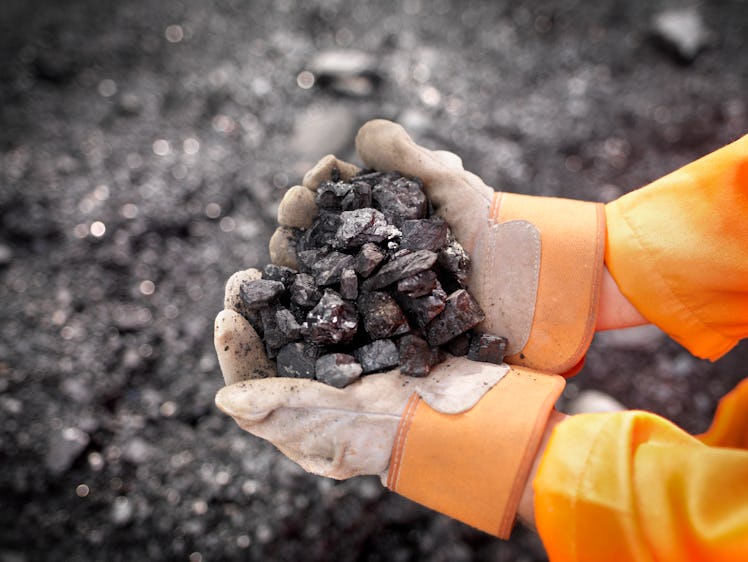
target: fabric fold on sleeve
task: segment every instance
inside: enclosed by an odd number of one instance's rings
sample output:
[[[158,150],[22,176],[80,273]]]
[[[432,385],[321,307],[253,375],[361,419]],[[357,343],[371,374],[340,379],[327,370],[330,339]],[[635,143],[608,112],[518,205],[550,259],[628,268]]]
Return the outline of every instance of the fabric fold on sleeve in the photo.
[[[728,562],[748,559],[748,453],[745,449],[709,446],[661,417],[641,410],[601,414],[585,414],[570,417],[555,428],[534,481],[536,524],[551,561],[649,560],[682,562],[691,560]],[[748,393],[742,392],[739,400],[748,402]],[[743,419],[732,416],[732,424]],[[733,429],[747,433],[747,427]]]
[[[622,292],[643,315],[698,357],[717,360],[748,334],[748,135],[730,144],[606,205],[608,237],[605,262]]]

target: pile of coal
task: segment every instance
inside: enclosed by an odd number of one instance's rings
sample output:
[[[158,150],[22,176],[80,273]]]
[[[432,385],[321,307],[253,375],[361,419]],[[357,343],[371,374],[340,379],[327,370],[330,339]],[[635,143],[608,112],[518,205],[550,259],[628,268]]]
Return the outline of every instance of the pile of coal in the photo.
[[[484,313],[465,286],[470,264],[469,256],[454,238],[448,224],[441,218],[433,216],[420,179],[406,177],[394,172],[363,172],[344,182],[334,170],[332,181],[321,182],[316,192],[319,215],[308,229],[298,232],[296,251],[300,270],[271,264],[264,267],[261,279],[243,282],[239,290],[250,322],[263,340],[268,356],[276,360],[278,376],[314,378],[341,389],[361,376],[398,367],[403,375],[424,376],[449,353],[487,362],[502,363],[507,341],[503,338],[471,330],[484,319]]]

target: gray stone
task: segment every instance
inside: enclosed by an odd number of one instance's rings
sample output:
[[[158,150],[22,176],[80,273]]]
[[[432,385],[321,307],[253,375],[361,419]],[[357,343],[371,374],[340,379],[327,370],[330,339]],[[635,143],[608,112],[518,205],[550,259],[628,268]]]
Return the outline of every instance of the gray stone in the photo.
[[[54,432],[50,435],[46,459],[45,462],[47,468],[52,475],[59,476],[68,471],[75,461],[87,447],[90,441],[89,435],[85,432],[75,427],[66,427],[60,431]]]
[[[686,7],[666,10],[655,15],[652,22],[653,32],[663,45],[676,54],[683,60],[689,62],[696,58],[699,52],[708,45],[711,35],[697,9],[693,7]]]
[[[354,355],[361,365],[363,369],[364,374],[382,371],[396,367],[399,362],[399,355],[397,347],[393,341],[388,339],[380,339],[356,349]]]
[[[362,366],[356,360],[352,355],[341,353],[333,353],[319,357],[316,362],[315,366],[316,372],[315,376],[317,380],[338,388],[342,388],[347,386],[359,378],[363,370]]]

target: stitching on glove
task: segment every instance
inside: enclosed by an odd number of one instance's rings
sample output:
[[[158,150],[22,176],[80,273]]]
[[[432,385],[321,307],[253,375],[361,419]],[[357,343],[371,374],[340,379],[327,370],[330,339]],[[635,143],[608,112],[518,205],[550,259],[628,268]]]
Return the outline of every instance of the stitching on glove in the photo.
[[[387,487],[392,490],[397,490],[402,457],[407,439],[407,435],[409,431],[417,406],[421,400],[420,396],[414,392],[409,399],[401,419],[396,436],[390,463],[390,468],[388,474]]]

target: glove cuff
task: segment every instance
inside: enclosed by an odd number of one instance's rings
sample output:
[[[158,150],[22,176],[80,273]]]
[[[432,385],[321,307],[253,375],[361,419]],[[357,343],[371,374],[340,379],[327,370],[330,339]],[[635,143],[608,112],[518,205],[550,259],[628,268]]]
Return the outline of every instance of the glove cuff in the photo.
[[[512,368],[473,408],[460,414],[449,415],[436,412],[415,394],[411,397],[402,416],[393,448],[386,483],[388,488],[412,500],[500,538],[508,538],[516,517],[517,507],[551,411],[565,384],[564,378],[556,375],[548,375],[522,368]]]
[[[525,343],[519,352],[504,359],[509,363],[570,376],[580,370],[595,331],[604,261],[606,234],[604,206],[600,203],[498,192],[494,196],[489,213],[489,221],[495,224],[516,220],[529,221],[540,232],[540,254],[537,293],[531,327]],[[502,326],[490,326],[490,332],[501,334]]]

